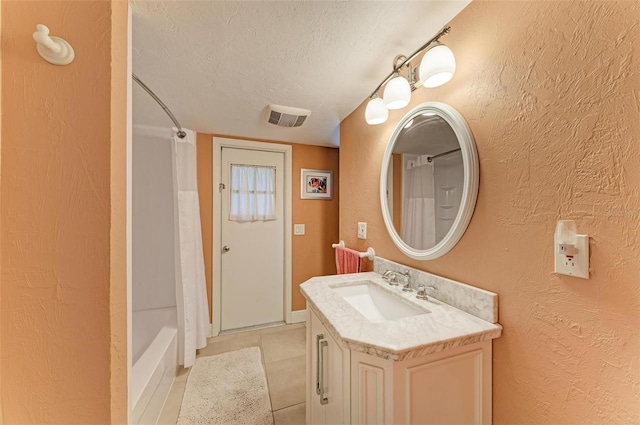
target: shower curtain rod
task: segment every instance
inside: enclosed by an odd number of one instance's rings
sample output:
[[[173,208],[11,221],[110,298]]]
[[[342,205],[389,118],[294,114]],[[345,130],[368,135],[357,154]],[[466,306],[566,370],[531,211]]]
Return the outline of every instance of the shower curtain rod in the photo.
[[[132,77],[134,81],[150,95],[162,108],[167,114],[173,122],[178,129],[177,136],[181,139],[186,138],[186,131],[185,133],[175,117],[165,104],[160,100],[156,94],[133,73],[132,72]]]
[[[452,150],[443,153],[431,156],[430,155],[427,159],[428,162],[432,162],[432,160],[458,151],[462,151],[461,150],[460,148]]]

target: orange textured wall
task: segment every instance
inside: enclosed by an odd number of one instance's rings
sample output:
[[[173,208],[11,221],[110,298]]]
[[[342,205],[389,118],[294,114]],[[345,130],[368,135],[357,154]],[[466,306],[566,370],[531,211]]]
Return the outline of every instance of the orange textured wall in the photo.
[[[0,225],[2,230],[0,269],[1,397],[4,423],[125,423],[127,411],[126,246],[125,220],[126,184],[126,3],[49,1],[35,2],[2,1],[2,136]],[[63,67],[48,64],[38,56],[32,36],[36,23],[46,23],[53,33],[70,41],[76,52],[75,62]]]
[[[349,244],[364,250],[370,244],[380,256],[499,293],[502,337],[494,342],[493,399],[494,424],[574,424],[595,423],[620,424],[640,423],[640,282],[640,247],[638,237],[640,229],[640,144],[640,75],[640,4],[636,2],[514,2],[474,1],[451,22],[452,32],[443,40],[456,54],[458,70],[451,82],[437,89],[417,89],[408,108],[391,113],[388,123],[370,127],[364,122],[364,103],[341,124],[341,175],[340,236]],[[474,216],[460,243],[444,257],[431,261],[416,261],[403,256],[388,237],[380,210],[378,187],[382,155],[394,126],[410,108],[425,101],[443,101],[460,111],[471,127],[478,147],[481,173],[479,195]],[[590,235],[591,257],[591,280],[584,280],[553,274],[553,234],[557,219],[576,219],[578,231]],[[368,221],[368,241],[355,239],[357,220]]]
[[[1,99],[2,91],[2,63],[1,52],[0,55],[0,186],[1,188],[2,180],[1,166],[2,138],[2,103]],[[0,425],[4,423],[3,417],[2,400],[1,394],[2,382],[1,372],[2,368],[2,315],[0,312]],[[0,0],[0,47],[2,44],[2,1]],[[0,309],[2,304],[2,292],[0,289]],[[0,222],[0,239],[2,235],[1,219]],[[2,249],[0,243],[0,259],[2,256]],[[1,189],[0,192],[0,206],[2,203]],[[0,286],[2,274],[0,270]]]
[[[128,340],[127,327],[128,306],[127,301],[127,130],[128,111],[127,106],[128,89],[127,85],[130,79],[128,64],[128,21],[129,17],[128,2],[117,0],[111,2],[111,48],[110,131],[110,213],[111,217],[110,236],[110,292],[109,296],[110,326],[110,421],[115,424],[128,422],[128,385],[127,378],[128,368],[127,345]]]
[[[337,243],[339,224],[338,216],[339,210],[339,153],[338,149],[299,144],[292,144],[292,219],[293,223],[306,225],[306,234],[302,236],[293,236],[292,245],[292,311],[304,310],[307,304],[299,290],[299,285],[312,276],[336,274],[334,254],[331,243]],[[200,202],[205,262],[205,271],[209,271],[207,275],[207,292],[210,304],[211,300],[211,265],[212,261],[211,250],[212,239],[212,145],[213,134],[198,133],[197,159],[198,169],[198,189]],[[300,168],[325,169],[334,171],[334,197],[332,201],[300,200]],[[255,140],[260,142],[281,143],[267,140]],[[229,136],[218,136],[233,138]]]
[[[340,190],[338,182],[340,181],[339,166],[339,149],[297,144],[293,144],[292,172],[292,218],[293,224],[305,224],[305,235],[299,236],[293,236],[292,247],[292,311],[306,309],[306,301],[300,292],[299,285],[313,276],[336,274],[335,253],[330,244],[338,242],[339,218],[339,202]],[[333,200],[300,200],[300,172],[301,168],[332,170],[334,182],[333,191]]]
[[[209,310],[209,320],[212,321],[211,301],[212,297],[212,217],[213,197],[212,186],[213,182],[212,165],[212,134],[197,133],[197,139],[196,144],[197,178],[199,198],[201,224],[203,237],[203,253],[205,260],[205,269],[206,287]]]

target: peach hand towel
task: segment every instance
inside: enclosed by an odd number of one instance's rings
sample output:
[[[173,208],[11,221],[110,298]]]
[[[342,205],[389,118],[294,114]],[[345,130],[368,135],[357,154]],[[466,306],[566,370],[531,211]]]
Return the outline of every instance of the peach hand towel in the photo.
[[[359,273],[361,269],[361,259],[359,255],[359,252],[345,247],[339,246],[335,248],[335,258],[336,262],[337,274]]]

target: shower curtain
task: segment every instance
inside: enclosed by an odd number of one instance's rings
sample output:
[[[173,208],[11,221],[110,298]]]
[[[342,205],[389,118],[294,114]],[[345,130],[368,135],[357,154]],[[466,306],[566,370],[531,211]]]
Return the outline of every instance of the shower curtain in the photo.
[[[424,158],[418,157],[414,160],[405,161],[403,177],[404,181],[404,194],[401,235],[403,240],[411,247],[422,250],[433,247],[436,241],[435,232],[435,210],[433,164],[426,161],[426,155]]]
[[[179,363],[188,368],[195,363],[196,349],[206,346],[209,333],[209,321],[204,266],[204,262],[196,171],[196,132],[184,129],[187,135],[184,139],[177,137],[175,128],[172,142],[174,187],[177,198],[174,209],[175,213],[176,255],[176,294],[178,321],[178,351]]]

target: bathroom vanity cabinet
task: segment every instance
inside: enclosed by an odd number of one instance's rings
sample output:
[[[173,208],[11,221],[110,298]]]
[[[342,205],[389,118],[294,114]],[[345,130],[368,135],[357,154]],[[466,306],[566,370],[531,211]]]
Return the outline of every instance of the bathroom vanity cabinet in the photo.
[[[414,292],[404,292],[398,287],[391,286],[374,272],[312,278],[301,285],[301,291],[307,300],[307,386],[306,390],[307,424],[491,424],[492,412],[492,339],[500,337],[502,328],[497,322],[497,294],[415,270],[409,272],[415,284],[432,285],[440,298],[417,300]],[[387,270],[402,267],[377,257],[376,262]]]
[[[396,361],[356,351],[352,351],[332,337],[315,312],[310,310],[307,324],[307,424],[491,424],[491,341],[485,341],[404,360]]]

